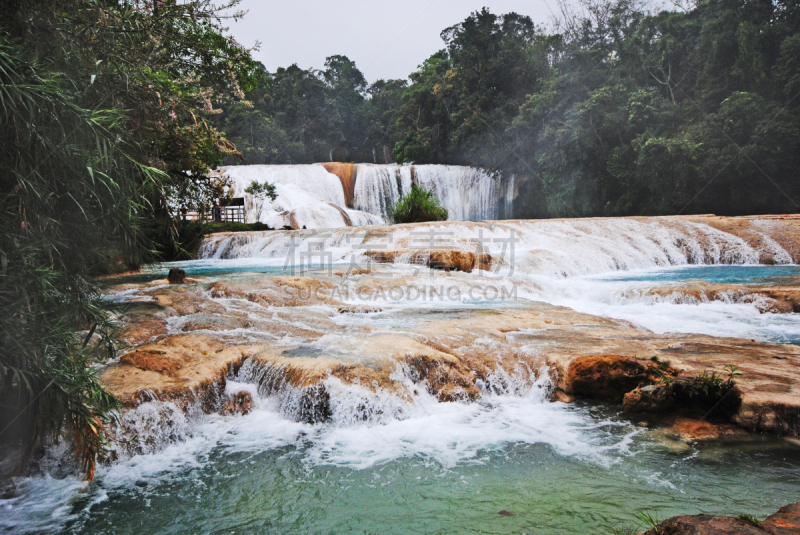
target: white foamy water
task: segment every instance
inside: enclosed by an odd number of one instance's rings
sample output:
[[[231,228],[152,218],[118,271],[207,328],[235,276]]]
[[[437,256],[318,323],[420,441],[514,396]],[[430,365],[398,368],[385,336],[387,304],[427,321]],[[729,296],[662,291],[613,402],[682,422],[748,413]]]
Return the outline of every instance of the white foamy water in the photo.
[[[494,388],[478,402],[440,403],[419,385],[413,385],[401,368],[394,377],[403,380],[415,394],[407,401],[390,394],[355,385],[345,385],[333,377],[323,381],[332,403],[329,422],[314,424],[298,422],[288,405],[298,400],[284,391],[259,396],[252,371],[244,367],[235,381],[229,381],[228,392],[248,391],[254,395],[254,411],[244,416],[199,415],[190,421],[161,402],[147,402],[125,415],[129,435],[159,446],[132,454],[122,454],[116,462],[99,465],[95,483],[91,487],[74,477],[56,478],[46,475],[19,479],[15,498],[0,500],[0,510],[4,511],[0,525],[9,532],[52,531],[88,512],[111,493],[156,485],[202,469],[217,458],[235,454],[257,454],[273,450],[294,451],[293,457],[310,468],[329,466],[361,470],[404,459],[423,460],[436,470],[452,468],[462,463],[479,462],[484,453],[503,450],[509,444],[544,444],[560,455],[607,467],[632,454],[631,445],[639,431],[624,422],[592,419],[585,410],[546,400],[550,382],[546,369],[496,379]],[[156,425],[179,433],[153,430]],[[365,418],[364,405],[372,410]]]
[[[377,214],[386,219],[394,205],[399,201],[402,196],[410,190],[412,185],[411,170],[410,166],[399,166],[364,164],[357,164],[356,169],[356,182],[354,188],[354,207],[365,212]]]
[[[402,196],[409,192],[414,181],[424,188],[432,191],[449,213],[449,220],[475,220],[498,219],[500,203],[504,203],[505,212],[509,218],[513,210],[513,178],[508,186],[500,178],[470,167],[434,165],[411,166],[358,164],[354,174],[354,190],[353,207],[347,207],[344,187],[339,178],[320,165],[257,165],[229,166],[218,169],[220,173],[231,178],[234,186],[234,196],[245,198],[246,222],[260,221],[276,228],[287,226],[295,228],[321,229],[383,224],[388,218],[392,208]],[[274,201],[265,203],[259,215],[257,202],[243,190],[253,182],[275,184],[278,197]]]
[[[276,228],[287,226],[295,228],[335,228],[349,226],[359,226],[384,223],[379,214],[372,214],[346,208],[344,191],[338,177],[319,165],[249,165],[223,167],[219,171],[232,179],[234,186],[234,197],[245,197],[246,222],[251,223],[259,221]],[[259,215],[256,201],[244,191],[252,182],[269,183],[276,186],[277,197],[275,201],[266,201]]]
[[[368,250],[456,248],[469,251],[484,250],[494,258],[493,272],[448,275],[444,282],[463,296],[469,296],[470,287],[517,288],[519,297],[565,306],[581,312],[630,321],[656,333],[692,333],[784,343],[800,341],[800,316],[789,314],[762,314],[768,304],[761,299],[730,293],[703,300],[685,298],[678,290],[660,295],[649,291],[662,284],[657,281],[613,281],[614,274],[702,266],[755,266],[762,262],[789,264],[792,257],[769,236],[770,221],[754,227],[762,230],[762,252],[757,251],[740,238],[704,224],[675,218],[658,220],[606,219],[433,224],[391,227],[375,236],[358,229],[341,229],[328,234],[298,233],[256,233],[212,236],[201,246],[200,255],[205,258],[234,259],[238,262],[262,262],[266,265],[311,265],[322,257],[313,257],[313,252],[324,250],[330,262],[360,267],[370,261],[362,254]],[[419,277],[421,267],[409,265],[411,254],[395,258],[395,276]],[[391,293],[376,298],[387,306],[434,306],[438,304],[391,300]]]
[[[439,403],[400,366],[391,377],[411,394],[405,397],[329,378],[322,382],[329,397],[329,421],[311,424],[302,422],[302,391],[284,383],[278,388],[265,388],[275,370],[262,369],[249,360],[227,386],[228,394],[246,390],[253,396],[254,411],[245,416],[202,415],[197,411],[183,412],[170,403],[151,401],[124,415],[117,461],[99,466],[96,484],[88,488],[74,477],[37,476],[18,480],[14,497],[0,499],[0,527],[12,532],[53,531],[88,515],[112,496],[148,495],[142,488],[203,484],[205,478],[225,477],[227,466],[271,452],[282,469],[299,464],[306,474],[318,470],[350,470],[380,475],[380,467],[421,463],[440,474],[486,463],[483,475],[490,475],[498,459],[512,463],[514,447],[540,446],[530,467],[538,465],[610,481],[618,466],[633,497],[640,488],[680,494],[700,469],[704,478],[716,477],[716,468],[688,467],[694,454],[656,470],[651,467],[663,454],[641,461],[644,448],[652,447],[643,430],[624,421],[592,414],[586,407],[547,402],[550,383],[545,369],[489,379],[478,402]],[[447,285],[458,289],[461,298],[410,302],[392,298],[391,292],[371,298],[385,313],[342,316],[329,307],[319,306],[313,311],[351,328],[366,324],[386,331],[413,330],[415,321],[424,321],[423,311],[464,307],[525,306],[524,300],[546,301],[582,312],[626,320],[658,333],[679,332],[741,337],[776,342],[800,342],[800,315],[761,314],[761,303],[732,294],[709,300],[684,298],[678,293],[654,294],[651,288],[681,279],[664,277],[664,273],[694,265],[720,266],[708,281],[723,280],[724,269],[755,265],[764,260],[787,264],[792,257],[766,234],[771,230],[764,225],[764,253],[760,253],[738,238],[702,224],[677,219],[665,221],[641,220],[524,221],[477,223],[453,223],[395,227],[390,234],[346,227],[318,234],[312,231],[249,233],[212,236],[202,245],[199,261],[178,266],[220,272],[209,277],[225,277],[225,271],[277,273],[284,266],[335,264],[337,268],[366,264],[365,250],[442,248],[443,244],[474,251],[478,243],[497,260],[498,272],[445,273],[409,263],[410,255],[400,256],[394,266],[379,266],[373,276],[390,284],[393,276],[410,285]],[[378,210],[402,188],[386,169],[376,169],[375,189],[356,190],[356,207]],[[469,300],[469,289],[504,284],[516,286],[519,304]],[[358,346],[347,344],[346,335],[334,331],[306,344],[312,350],[345,349],[357,356]],[[271,310],[257,310],[258,304],[219,298],[218,303],[251,313],[254,321]],[[360,278],[327,277],[343,288],[356,289]],[[308,482],[292,476],[291,485],[311,485],[304,492],[327,485],[326,479]],[[120,302],[137,296],[128,290],[112,298]],[[187,318],[171,320],[170,329],[178,331]],[[637,280],[618,280],[619,273],[640,274]],[[216,335],[247,335],[237,330]],[[344,302],[362,304],[354,296]]]
[[[739,238],[703,224],[677,219],[666,221],[643,221],[627,219],[598,219],[563,221],[519,221],[476,223],[452,223],[389,227],[379,233],[369,233],[364,229],[341,229],[322,234],[311,232],[287,233],[261,232],[211,235],[199,249],[199,257],[221,259],[256,258],[273,261],[273,265],[291,258],[292,253],[298,254],[322,251],[328,254],[329,262],[345,262],[364,259],[363,254],[368,249],[457,249],[469,251],[481,250],[490,253],[497,263],[504,264],[509,272],[558,277],[570,277],[620,271],[697,264],[758,264],[760,259],[759,253]],[[780,263],[786,258],[780,255],[776,260]]]

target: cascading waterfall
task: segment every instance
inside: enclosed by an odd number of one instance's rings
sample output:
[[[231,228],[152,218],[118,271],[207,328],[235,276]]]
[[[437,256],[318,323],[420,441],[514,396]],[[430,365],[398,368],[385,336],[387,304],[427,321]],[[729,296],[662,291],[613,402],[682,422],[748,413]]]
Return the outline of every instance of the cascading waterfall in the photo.
[[[348,209],[345,202],[345,196],[340,180],[320,165],[246,165],[220,168],[220,173],[231,178],[233,185],[233,196],[245,198],[246,221],[250,223],[260,221],[276,228],[290,227],[295,228],[335,228],[349,226],[348,223],[357,226],[383,223],[382,219],[375,215]],[[253,198],[244,191],[253,181],[261,183],[267,182],[276,185],[277,200],[265,202],[260,215]]]
[[[354,206],[359,210],[374,214],[379,214],[386,219],[390,211],[400,198],[411,189],[412,179],[411,167],[405,166],[396,166],[361,164],[356,167],[356,176]]]
[[[476,221],[497,219],[499,215],[499,201],[503,194],[501,187],[501,180],[480,169],[458,166],[422,165],[414,167],[414,177],[418,185],[425,189],[433,191],[434,195],[448,211],[448,219],[461,221],[470,220]]]
[[[199,249],[199,257],[211,259],[254,258],[283,265],[292,250],[301,252],[315,248],[325,250],[332,262],[346,263],[353,259],[363,260],[362,254],[369,249],[423,249],[430,239],[421,233],[433,231],[445,246],[468,251],[476,251],[476,238],[481,240],[483,249],[517,273],[562,278],[628,270],[699,264],[756,264],[763,260],[779,264],[791,263],[791,256],[765,235],[764,242],[777,249],[767,259],[739,237],[718,230],[708,225],[675,218],[658,220],[608,219],[561,221],[515,221],[492,223],[429,224],[422,227],[391,227],[391,233],[378,233],[374,237],[356,229],[341,229],[325,236],[309,232],[290,235],[273,233],[253,233],[210,236]],[[407,255],[396,258],[395,263],[403,262]]]
[[[414,166],[357,164],[353,176],[344,180],[321,165],[251,165],[222,167],[218,172],[232,179],[234,196],[245,198],[246,222],[260,221],[276,228],[286,227],[316,229],[381,224],[388,220],[391,209],[401,197],[409,192],[413,182],[432,191],[448,211],[450,220],[492,220],[499,219],[503,201],[506,215],[511,213],[510,202],[503,179],[482,170],[460,166],[426,165]],[[261,183],[267,182],[275,185],[278,198],[274,201],[265,203],[259,214],[256,201],[244,191],[253,181]],[[348,206],[350,195],[344,188],[353,188],[352,206]]]
[[[508,180],[507,179],[506,190],[504,200],[504,210],[503,219],[513,219],[513,204],[515,188],[515,176],[511,174]]]

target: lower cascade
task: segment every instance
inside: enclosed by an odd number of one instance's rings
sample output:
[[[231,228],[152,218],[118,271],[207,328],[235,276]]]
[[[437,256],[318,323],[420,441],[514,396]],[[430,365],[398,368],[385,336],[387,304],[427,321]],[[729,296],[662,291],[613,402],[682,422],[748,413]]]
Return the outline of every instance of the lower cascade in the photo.
[[[118,358],[97,369],[102,382],[122,404],[118,419],[108,425],[111,439],[92,484],[84,483],[63,444],[39,453],[26,477],[14,478],[0,498],[0,526],[8,532],[137,532],[146,518],[147,530],[211,532],[221,524],[255,530],[324,532],[392,532],[395,520],[414,502],[426,532],[486,530],[601,533],[629,524],[632,512],[658,505],[662,518],[702,508],[712,514],[731,515],[730,503],[709,497],[708,487],[725,485],[741,508],[766,518],[800,493],[800,471],[790,463],[800,432],[800,382],[792,370],[800,360],[800,252],[800,219],[689,216],[545,221],[454,221],[405,225],[219,233],[205,238],[196,260],[156,265],[109,282],[106,299],[116,310],[125,347]],[[401,190],[407,167],[368,166],[379,178],[347,184],[321,166],[308,166],[319,178],[317,194],[353,219],[366,208],[377,210]],[[690,388],[704,377],[725,377],[737,365],[736,385],[721,400],[698,398]],[[285,169],[279,191],[304,192],[293,169]],[[580,504],[573,515],[549,514],[567,502]],[[172,269],[186,271],[181,283],[165,278]],[[472,210],[498,210],[476,197]]]
[[[389,220],[390,212],[399,199],[409,191],[414,183],[432,192],[447,210],[449,220],[491,220],[511,217],[513,212],[514,176],[507,180],[476,168],[446,165],[402,165],[352,164],[331,163],[310,165],[247,165],[221,167],[218,173],[231,179],[234,197],[245,198],[246,223],[261,221],[275,228],[313,229],[345,227],[382,224]],[[267,182],[276,186],[277,200],[265,204],[259,213],[257,203],[244,191],[253,181],[261,183]]]

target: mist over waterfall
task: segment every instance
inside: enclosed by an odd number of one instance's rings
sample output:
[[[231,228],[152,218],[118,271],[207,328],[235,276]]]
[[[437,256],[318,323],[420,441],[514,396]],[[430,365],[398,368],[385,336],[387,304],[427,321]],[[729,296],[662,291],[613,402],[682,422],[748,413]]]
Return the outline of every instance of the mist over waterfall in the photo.
[[[408,193],[414,183],[433,192],[443,206],[448,210],[449,220],[493,220],[510,217],[513,209],[513,177],[507,180],[480,169],[460,166],[431,165],[411,166],[363,164],[337,164],[326,169],[326,165],[252,165],[223,167],[218,171],[232,180],[234,196],[245,198],[246,223],[260,221],[276,228],[290,227],[296,229],[337,228],[387,223],[392,208],[402,196]],[[254,199],[244,191],[253,181],[274,184],[278,196],[275,201],[265,203],[260,213]]]

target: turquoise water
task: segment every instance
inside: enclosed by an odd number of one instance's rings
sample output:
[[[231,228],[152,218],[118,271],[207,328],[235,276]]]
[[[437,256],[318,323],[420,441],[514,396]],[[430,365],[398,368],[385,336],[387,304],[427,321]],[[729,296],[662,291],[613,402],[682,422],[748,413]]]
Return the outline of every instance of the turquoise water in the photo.
[[[748,265],[724,265],[720,266],[696,266],[643,271],[637,272],[623,272],[597,277],[599,279],[626,282],[636,282],[640,281],[653,282],[673,282],[694,280],[714,283],[755,285],[760,284],[798,284],[800,276],[800,266],[793,265],[783,266]]]
[[[800,266],[719,265],[715,266],[697,266],[614,273],[569,279],[559,282],[557,288],[544,296],[545,300],[583,312],[628,321],[659,334],[673,333],[704,334],[712,336],[752,339],[761,342],[785,344],[800,344],[800,314],[783,314],[763,313],[762,305],[769,305],[768,301],[753,295],[744,295],[735,288],[710,300],[681,299],[682,290],[676,283],[687,281],[698,281],[746,286],[763,285],[799,286],[800,282]],[[660,288],[664,295],[657,295],[650,291],[655,287]]]
[[[179,439],[153,454],[141,455],[99,467],[96,481],[87,487],[72,477],[36,476],[15,481],[16,489],[0,493],[0,531],[36,533],[470,533],[601,534],[620,528],[637,528],[636,513],[643,510],[662,518],[686,513],[751,514],[763,518],[785,504],[800,500],[800,446],[774,437],[756,437],[716,444],[684,444],[621,414],[617,406],[551,403],[536,389],[506,395],[488,395],[476,403],[439,403],[423,396],[399,418],[386,417],[362,423],[342,418],[326,424],[309,425],[288,419],[271,398],[256,398],[256,408],[249,416],[204,416],[184,423]],[[789,343],[800,341],[800,322],[795,315],[760,314],[752,305],[724,303],[684,304],[656,303],[620,296],[623,289],[657,283],[693,280],[742,284],[790,284],[800,275],[798,266],[703,266],[568,279],[550,291],[569,307],[628,320],[659,332],[705,332]],[[185,268],[189,277],[217,277],[245,273],[286,274],[285,268],[240,261],[204,261],[158,265],[148,274],[125,282],[163,279],[170,267]],[[450,304],[431,310],[394,310],[368,315],[343,316],[341,321],[378,327],[411,329],[428,315],[450,316],[463,313]],[[337,395],[345,399],[354,392],[343,388]]]
[[[746,443],[686,447],[681,452],[614,414],[613,408],[571,408],[583,422],[586,451],[567,454],[548,443],[520,442],[484,448],[473,457],[452,464],[421,453],[358,469],[322,462],[313,452],[313,434],[291,445],[269,448],[217,445],[195,456],[196,467],[151,473],[131,466],[116,470],[132,472],[101,475],[93,491],[73,503],[73,517],[64,530],[79,533],[437,533],[505,533],[568,534],[608,533],[611,528],[636,527],[635,512],[644,510],[663,518],[685,513],[752,514],[762,518],[800,496],[800,449],[762,437]],[[618,444],[625,436],[631,441],[623,448],[613,448],[596,457],[587,448]],[[514,516],[499,515],[499,511],[510,511]],[[448,427],[437,431],[446,436]]]

